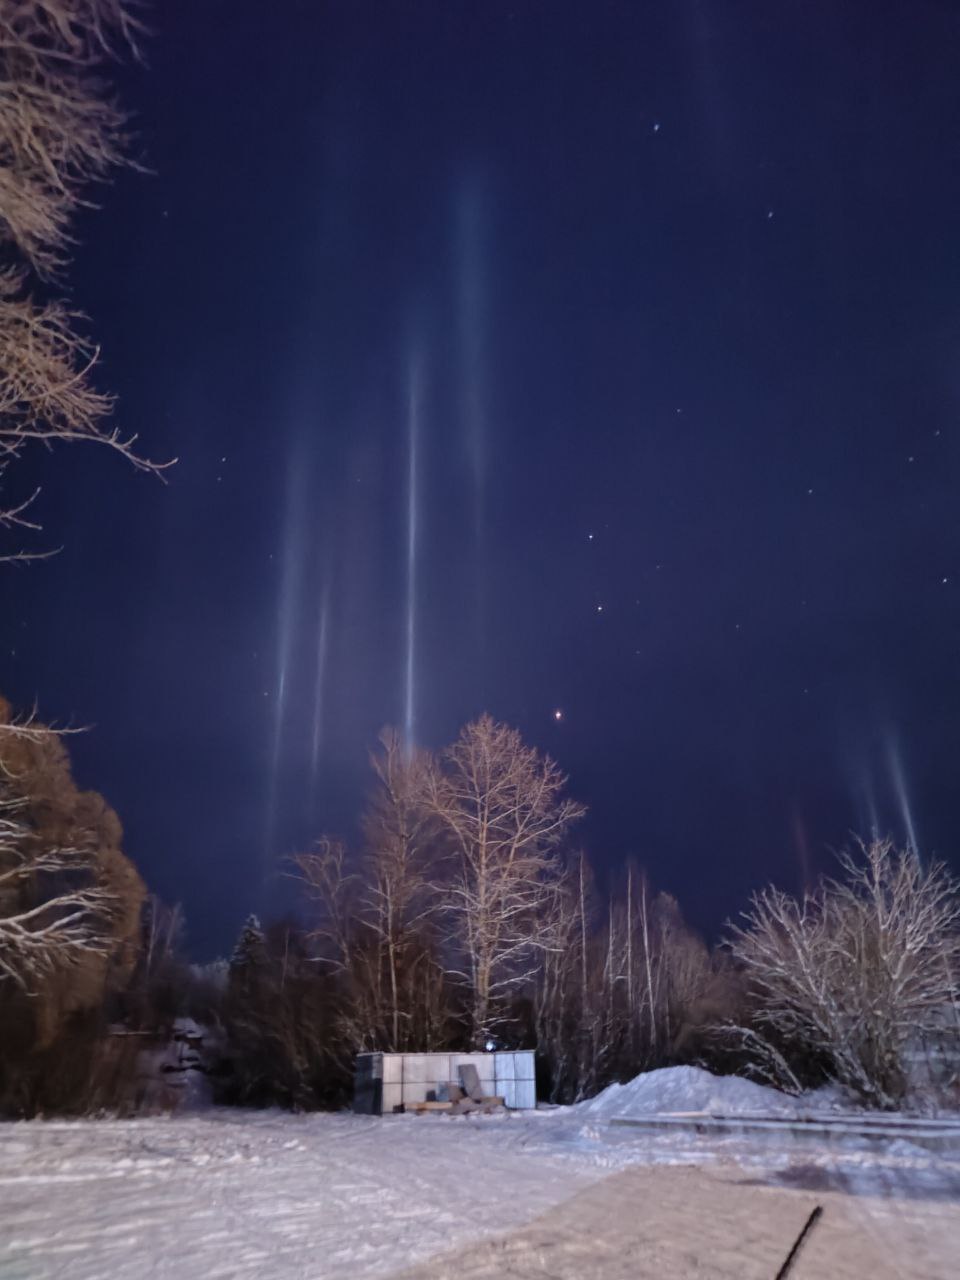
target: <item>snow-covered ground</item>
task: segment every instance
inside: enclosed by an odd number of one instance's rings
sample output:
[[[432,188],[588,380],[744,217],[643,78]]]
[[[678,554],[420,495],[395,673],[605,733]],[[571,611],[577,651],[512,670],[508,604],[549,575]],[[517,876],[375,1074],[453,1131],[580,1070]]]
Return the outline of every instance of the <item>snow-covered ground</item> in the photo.
[[[652,1134],[610,1124],[611,1116],[635,1110],[735,1110],[756,1112],[782,1100],[743,1082],[654,1074],[581,1107],[487,1117],[311,1115],[224,1111],[132,1121],[32,1122],[0,1126],[0,1279],[5,1280],[254,1277],[276,1280],[378,1276],[405,1272],[427,1278],[521,1276],[606,1277],[773,1276],[814,1203],[825,1205],[824,1215],[793,1275],[803,1277],[946,1277],[956,1275],[960,1246],[960,1149],[935,1154],[907,1141],[791,1139],[787,1134],[701,1136],[686,1130]]]

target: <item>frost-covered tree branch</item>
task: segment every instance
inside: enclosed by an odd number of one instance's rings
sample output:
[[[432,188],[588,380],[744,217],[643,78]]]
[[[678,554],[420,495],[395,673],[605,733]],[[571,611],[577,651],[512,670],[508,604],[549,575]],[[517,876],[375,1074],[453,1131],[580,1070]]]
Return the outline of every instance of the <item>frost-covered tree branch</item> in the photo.
[[[9,980],[23,990],[33,992],[41,981],[59,968],[78,963],[85,954],[106,954],[110,948],[110,936],[106,923],[112,899],[108,893],[93,882],[90,861],[83,851],[72,848],[45,848],[37,844],[34,834],[23,818],[23,804],[0,785],[0,981]]]
[[[731,929],[731,949],[744,967],[755,997],[757,1029],[784,1045],[802,1046],[823,1058],[834,1078],[876,1106],[895,1107],[908,1087],[907,1049],[915,1036],[942,1028],[944,1011],[955,1003],[960,967],[960,887],[940,862],[923,863],[913,850],[897,850],[889,840],[874,840],[841,857],[842,877],[823,882],[815,892],[797,899],[771,886],[755,896],[743,924]]]
[[[7,481],[11,467],[29,446],[84,441],[100,443],[118,452],[138,469],[160,475],[167,464],[153,461],[138,451],[136,434],[124,434],[108,423],[114,399],[95,387],[91,375],[100,351],[86,336],[84,316],[47,293],[47,285],[66,266],[72,241],[70,228],[91,184],[105,179],[128,156],[127,118],[102,77],[102,64],[123,51],[133,48],[140,29],[131,0],[0,0],[0,251],[0,487]],[[0,500],[0,530],[13,536],[33,534],[40,528],[34,514],[35,492]],[[0,560],[30,560],[44,555],[19,548],[0,556]]]

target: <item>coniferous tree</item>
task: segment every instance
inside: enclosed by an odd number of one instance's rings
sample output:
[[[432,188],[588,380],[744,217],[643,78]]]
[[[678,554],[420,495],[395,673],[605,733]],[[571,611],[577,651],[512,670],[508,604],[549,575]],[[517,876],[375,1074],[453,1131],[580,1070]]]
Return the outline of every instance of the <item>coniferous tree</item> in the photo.
[[[267,953],[265,936],[257,914],[250,914],[244,924],[238,937],[230,962],[230,970],[231,978],[240,978],[248,980],[254,977],[266,967]]]

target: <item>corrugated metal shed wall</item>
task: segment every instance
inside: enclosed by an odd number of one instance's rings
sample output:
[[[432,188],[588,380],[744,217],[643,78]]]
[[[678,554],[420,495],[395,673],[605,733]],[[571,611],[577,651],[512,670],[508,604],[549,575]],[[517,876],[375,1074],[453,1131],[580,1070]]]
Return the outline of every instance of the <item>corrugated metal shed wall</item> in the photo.
[[[441,1082],[459,1080],[458,1070],[461,1065],[472,1064],[476,1066],[484,1094],[503,1097],[507,1108],[534,1108],[536,1104],[534,1053],[529,1050],[488,1053],[362,1054],[356,1057],[354,1111],[365,1114],[391,1114],[398,1105],[425,1101]]]

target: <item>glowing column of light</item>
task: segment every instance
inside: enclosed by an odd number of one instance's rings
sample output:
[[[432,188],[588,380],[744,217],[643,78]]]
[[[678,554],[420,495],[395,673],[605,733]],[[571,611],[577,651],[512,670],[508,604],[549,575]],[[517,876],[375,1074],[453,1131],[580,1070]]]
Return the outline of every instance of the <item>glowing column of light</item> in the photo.
[[[481,266],[481,204],[479,182],[475,179],[463,183],[458,206],[458,324],[459,332],[461,409],[466,450],[472,475],[474,532],[478,550],[482,541],[484,518],[486,471],[485,419],[481,382],[483,296]]]
[[[298,587],[303,551],[302,526],[302,486],[297,456],[292,455],[289,463],[285,497],[285,513],[280,582],[277,611],[276,690],[272,720],[265,839],[265,869],[269,869],[275,842],[280,767],[282,760],[283,737],[296,615]]]
[[[919,851],[914,822],[898,745],[892,732],[887,734],[887,754],[890,773],[907,840],[907,847],[915,853]]]
[[[416,723],[416,655],[417,585],[419,479],[418,473],[422,407],[421,374],[419,359],[414,354],[410,361],[408,377],[407,450],[407,559],[404,712],[404,738],[407,751],[413,748]]]
[[[325,582],[321,595],[317,637],[313,717],[311,745],[311,797],[315,791],[323,736],[325,681],[328,650],[329,618],[329,582]]]

